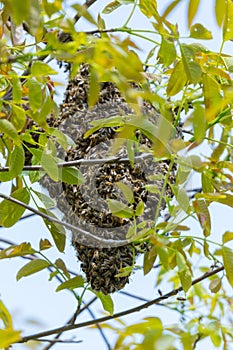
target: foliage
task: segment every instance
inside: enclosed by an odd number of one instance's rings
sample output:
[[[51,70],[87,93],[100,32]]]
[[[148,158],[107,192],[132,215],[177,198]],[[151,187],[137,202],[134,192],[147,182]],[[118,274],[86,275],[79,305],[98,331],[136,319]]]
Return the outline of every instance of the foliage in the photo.
[[[77,14],[74,21],[66,15],[65,1],[34,0],[30,1],[7,0],[1,1],[0,54],[0,95],[1,99],[0,126],[0,148],[1,156],[0,181],[9,184],[10,193],[0,204],[0,225],[7,228],[17,224],[32,201],[40,212],[57,219],[51,210],[55,203],[49,198],[32,187],[45,171],[51,179],[77,185],[86,181],[80,171],[74,166],[60,168],[61,159],[56,156],[56,144],[67,150],[72,142],[67,136],[50,127],[47,122],[48,115],[58,116],[59,109],[55,99],[57,86],[56,75],[61,71],[49,62],[55,60],[71,63],[71,77],[75,76],[81,63],[86,62],[90,67],[90,84],[88,105],[92,107],[97,102],[101,81],[113,81],[134,111],[134,116],[122,117],[118,116],[95,121],[85,136],[89,136],[102,127],[118,127],[119,137],[114,148],[121,148],[123,138],[132,146],[134,132],[139,129],[152,143],[152,153],[156,160],[165,159],[178,166],[176,181],[173,185],[167,177],[165,181],[171,188],[176,200],[165,198],[169,212],[169,221],[158,220],[159,212],[150,228],[134,224],[127,234],[132,241],[149,243],[149,249],[144,255],[144,274],[152,273],[155,262],[160,264],[157,275],[157,288],[165,278],[173,289],[181,285],[190,306],[185,310],[181,308],[179,299],[173,302],[172,307],[190,320],[179,325],[163,325],[159,318],[146,318],[136,324],[115,327],[103,324],[119,335],[114,349],[194,349],[199,341],[208,337],[214,346],[228,349],[233,337],[231,325],[220,321],[225,314],[224,308],[232,309],[231,299],[222,284],[233,287],[233,252],[229,244],[233,239],[233,232],[219,232],[220,242],[213,241],[210,208],[213,202],[233,208],[233,155],[232,136],[233,120],[232,116],[233,86],[232,81],[233,57],[223,52],[224,44],[233,38],[233,4],[231,0],[215,0],[215,19],[222,32],[222,42],[218,52],[214,52],[202,44],[203,40],[212,40],[212,34],[205,23],[195,23],[195,17],[203,1],[187,0],[187,14],[181,20],[188,23],[189,34],[185,38],[180,34],[178,25],[170,21],[171,14],[181,4],[182,0],[168,1],[163,13],[155,0],[115,0],[106,5],[96,17],[87,8],[96,1],[87,1],[85,6],[75,4],[71,6]],[[43,218],[45,225],[51,234],[51,241],[41,239],[39,249],[34,249],[28,241],[1,250],[0,259],[11,259],[17,257],[25,257],[32,259],[17,272],[17,280],[45,269],[50,271],[49,280],[59,277],[60,283],[55,291],[70,290],[80,308],[85,291],[90,289],[83,276],[72,276],[62,259],[50,260],[45,251],[52,248],[62,252],[65,248],[65,227],[60,223]],[[133,194],[129,187],[120,182],[116,184],[123,193],[125,201],[108,200],[108,207],[113,214],[121,218],[134,218],[143,214],[144,208],[140,203],[134,211],[130,205],[134,202]],[[19,332],[14,330],[9,312],[1,301],[0,306],[0,317],[3,323],[0,335],[0,347],[5,348],[21,340]],[[161,120],[157,128],[146,118],[142,118],[140,104],[142,99],[152,104],[161,114]],[[225,273],[209,277],[209,287],[203,282],[192,287],[193,276],[198,272],[206,273],[210,269],[223,265]],[[128,19],[117,28],[107,28],[105,21],[123,6],[129,13]],[[201,178],[201,190],[191,196],[186,187],[192,173]],[[130,28],[130,21],[138,13],[147,20],[149,29]],[[114,316],[111,296],[95,293],[102,303],[105,310]],[[92,27],[93,31],[79,32],[75,24],[82,16]],[[149,48],[145,60],[141,60],[138,39],[146,41]],[[177,140],[174,135],[174,129],[179,126],[186,132],[184,140]],[[199,223],[199,234],[192,232],[189,226],[189,218]],[[25,168],[25,151],[32,155],[32,168]],[[133,165],[135,155],[129,146],[128,157]],[[132,81],[141,87],[136,91],[129,85]],[[156,193],[156,188],[149,184],[147,190]],[[205,157],[200,155],[201,146],[206,151]],[[198,257],[202,257],[201,264],[194,265]],[[203,305],[207,311],[204,316],[200,309]],[[160,193],[162,201],[165,193]],[[37,140],[32,136],[37,133]]]

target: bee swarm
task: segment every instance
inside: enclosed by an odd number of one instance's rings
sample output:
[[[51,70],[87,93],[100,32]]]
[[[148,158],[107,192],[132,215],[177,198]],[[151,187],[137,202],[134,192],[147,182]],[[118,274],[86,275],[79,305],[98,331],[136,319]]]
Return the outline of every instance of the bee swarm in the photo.
[[[167,173],[169,164],[165,161],[155,163],[149,158],[132,166],[129,161],[119,162],[109,162],[93,166],[81,165],[79,168],[87,181],[81,185],[59,184],[54,182],[45,175],[40,182],[48,190],[51,197],[56,199],[57,206],[64,215],[64,220],[73,225],[84,229],[99,238],[119,240],[125,239],[130,224],[132,220],[115,216],[108,210],[107,199],[113,199],[123,202],[124,198],[120,189],[116,186],[116,182],[122,182],[131,188],[134,196],[134,202],[130,204],[134,210],[139,202],[143,202],[145,207],[143,215],[138,218],[139,222],[153,216],[159,201],[159,194],[148,193],[145,186],[150,182],[145,174],[159,175],[151,182],[161,190],[164,183],[164,177]],[[60,107],[60,113],[57,119],[50,118],[48,122],[50,126],[57,128],[66,134],[74,140],[75,145],[66,152],[60,148],[59,157],[67,161],[82,159],[99,159],[109,157],[109,150],[116,135],[116,127],[106,127],[100,129],[87,138],[82,137],[90,127],[91,121],[114,116],[133,114],[133,110],[125,101],[114,84],[110,82],[102,83],[98,101],[93,108],[88,109],[89,70],[86,64],[80,66],[79,74],[68,83],[64,101]],[[136,257],[141,248],[133,243],[112,247],[105,246],[75,232],[72,232],[72,244],[76,251],[87,280],[90,284],[93,290],[109,294],[121,289],[129,282],[129,276],[116,276],[126,267],[132,267]],[[150,120],[156,125],[159,115],[151,104],[144,102],[142,108],[142,113],[149,116]],[[138,139],[140,144],[150,147],[150,142],[144,135],[139,135]],[[117,157],[127,157],[128,153],[125,146],[118,152]],[[169,182],[175,182],[175,168],[169,174]],[[166,185],[165,194],[168,198],[172,196],[170,187]],[[160,211],[165,208],[165,200],[161,201]]]

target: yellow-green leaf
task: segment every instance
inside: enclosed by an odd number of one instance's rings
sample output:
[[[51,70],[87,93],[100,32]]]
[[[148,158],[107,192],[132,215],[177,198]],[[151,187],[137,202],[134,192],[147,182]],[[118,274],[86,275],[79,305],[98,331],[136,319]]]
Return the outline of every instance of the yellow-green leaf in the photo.
[[[193,124],[195,141],[200,144],[203,140],[205,136],[207,127],[207,121],[206,121],[204,108],[199,104],[195,104],[193,115]]]
[[[190,271],[187,267],[184,271],[180,272],[179,271],[179,275],[182,287],[185,292],[187,292],[192,285],[192,276]]]
[[[221,288],[222,284],[221,280],[222,281],[219,277],[216,277],[215,279],[210,282],[209,287],[209,288],[212,293],[217,293]]]
[[[32,63],[31,72],[33,76],[44,76],[56,74],[58,73],[48,65],[48,64],[41,61],[35,61]]]
[[[30,106],[33,112],[37,112],[41,108],[43,103],[42,92],[42,87],[40,83],[36,80],[34,79],[30,79],[27,84],[29,90],[29,94],[28,92]]]
[[[63,271],[64,275],[68,278],[70,278],[70,275],[64,262],[61,258],[58,258],[55,262],[55,264],[59,269]]]
[[[1,319],[3,323],[5,327],[6,328],[12,328],[13,326],[12,318],[8,310],[2,301],[0,299],[0,321]]]
[[[22,267],[18,272],[16,277],[17,281],[24,277],[31,275],[40,271],[46,268],[50,265],[46,260],[40,259],[36,259],[31,261]]]
[[[48,249],[52,247],[52,245],[48,239],[41,239],[40,242],[39,246],[40,248],[38,249],[43,250],[44,250]]]
[[[199,23],[195,23],[197,24],[192,25],[190,29],[190,37],[193,38],[204,40],[209,40],[213,38],[211,32],[201,24]]]
[[[223,243],[224,244],[232,240],[233,240],[233,232],[231,231],[226,231],[223,235],[222,239]]]
[[[130,204],[134,202],[134,195],[130,187],[124,183],[122,182],[116,182],[116,184],[121,190],[124,196],[128,203],[130,203]]]
[[[42,156],[41,159],[41,164],[46,173],[47,173],[52,180],[57,181],[59,180],[59,170],[56,162],[55,159],[52,154],[48,153],[45,151]]]
[[[8,200],[4,199],[0,204],[0,225],[6,227],[10,227],[14,225],[20,219],[26,209],[23,206],[13,203]],[[12,197],[26,204],[28,204],[30,199],[30,196],[28,192],[25,188],[21,188],[12,193],[11,196]]]
[[[175,47],[174,42],[163,37],[161,43],[160,48],[158,53],[158,57],[159,59],[158,63],[162,64],[166,67],[172,64],[174,61],[176,57],[176,51]]]
[[[74,167],[63,167],[61,173],[62,171],[62,181],[69,184],[75,184],[79,185],[85,182],[85,178],[80,171],[80,170]]]
[[[5,119],[0,119],[0,131],[1,131],[12,139],[18,147],[21,143],[21,141],[16,129],[13,124],[9,121]]]
[[[203,228],[203,232],[206,237],[210,235],[211,231],[211,221],[209,212],[208,207],[205,200],[198,199],[193,202],[194,209],[196,213],[201,226]]]
[[[56,246],[60,252],[63,252],[65,247],[66,239],[66,233],[64,227],[60,224],[50,221],[46,219],[43,219],[46,226],[50,232],[56,245]],[[42,212],[48,215],[53,218],[57,218],[52,212],[43,208],[39,208],[41,212]]]
[[[30,243],[26,242],[24,242],[19,245],[12,245],[9,247],[0,251],[0,259],[12,258],[15,257],[29,255],[34,254],[36,251],[32,248]]]
[[[197,12],[199,7],[200,1],[201,0],[189,0],[188,13],[188,26],[190,27]]]
[[[118,0],[115,0],[106,5],[102,11],[102,13],[106,14],[110,14],[111,13],[122,5]]]
[[[121,202],[113,199],[108,199],[108,205],[109,209],[112,213],[114,215],[121,218],[132,218],[134,214],[133,209],[129,208],[128,206]]]
[[[216,116],[218,112],[222,109],[222,102],[223,100],[220,91],[220,87],[216,80],[211,76],[204,74],[202,78],[203,84],[203,91],[206,110],[206,117],[208,122],[212,121]]]
[[[185,73],[184,66],[182,61],[178,61],[175,66],[168,82],[167,88],[167,92],[168,96],[172,96],[175,95],[181,91],[185,85],[187,81],[187,77]]]
[[[110,295],[106,295],[101,292],[94,292],[94,293],[100,300],[103,306],[104,310],[110,313],[110,315],[113,315],[114,311],[114,306],[113,301]]]
[[[157,256],[157,250],[155,245],[154,245],[150,248],[149,252],[145,252],[144,254],[144,258],[143,267],[144,275],[148,274],[151,270],[152,269]]]
[[[20,337],[21,331],[17,331],[11,328],[7,328],[5,329],[0,329],[0,348],[3,349],[3,348],[5,349],[9,347],[14,343],[19,342],[21,339],[21,335]]]
[[[226,274],[228,280],[231,286],[233,287],[233,253],[231,249],[227,247],[223,246],[222,251],[223,261]]]
[[[89,107],[93,107],[96,103],[98,99],[99,95],[100,88],[100,84],[98,79],[98,75],[96,71],[94,69],[90,69],[89,87],[88,96],[88,105]]]
[[[180,47],[182,58],[183,63],[185,71],[187,78],[190,83],[197,84],[199,81],[202,75],[202,71],[200,66],[194,59],[194,53],[192,45],[181,44]]]
[[[223,40],[226,41],[231,40],[233,37],[233,4],[231,1],[227,1],[226,2],[227,3],[222,6],[225,7],[226,12],[225,12],[223,28]]]
[[[75,277],[68,280],[59,285],[56,289],[56,292],[66,289],[70,289],[72,290],[76,288],[83,287],[84,285],[84,280],[82,276],[75,276]]]
[[[12,115],[12,119],[11,119],[13,124],[18,132],[21,131],[25,124],[26,120],[26,113],[24,109],[16,105],[12,105],[12,109],[13,113]]]
[[[215,15],[217,23],[219,27],[222,25],[224,18],[226,14],[226,8],[227,4],[225,0],[215,0]]]

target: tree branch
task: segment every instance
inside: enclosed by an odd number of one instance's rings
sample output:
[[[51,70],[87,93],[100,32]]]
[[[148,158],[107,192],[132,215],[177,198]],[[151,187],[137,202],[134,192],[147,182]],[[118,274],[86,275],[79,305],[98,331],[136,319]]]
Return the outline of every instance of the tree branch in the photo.
[[[133,241],[133,237],[131,240],[122,240],[106,239],[96,236],[91,233],[87,231],[67,223],[63,222],[44,213],[10,196],[0,193],[0,197],[13,203],[19,205],[28,210],[32,212],[46,220],[56,223],[65,227],[72,231],[74,231],[78,233],[87,237],[91,238],[91,239],[101,243],[103,247],[106,243],[107,246],[111,245],[112,247],[116,247],[120,245],[128,244]]]
[[[114,161],[117,162],[129,162],[129,158],[127,157],[123,158],[115,157],[108,157],[110,158],[96,159],[82,159],[71,161],[58,163],[57,166],[59,168],[81,165],[87,165],[89,166],[101,164]],[[23,167],[22,171],[42,171],[44,170],[42,166],[40,165],[28,165]],[[134,157],[135,161],[139,160],[143,160],[152,157],[152,155],[148,153],[142,153],[141,155],[137,156]],[[7,172],[9,171],[9,167],[0,167],[0,172]]]
[[[71,330],[85,327],[98,324],[114,319],[134,313],[142,310],[147,308],[152,305],[157,304],[164,300],[176,295],[183,290],[182,287],[173,290],[168,293],[150,301],[136,307],[122,311],[111,316],[107,316],[94,320],[92,320],[77,324],[65,326],[54,329],[23,337],[19,343],[24,343],[35,338],[47,336],[58,333],[62,331],[63,332]],[[197,278],[192,281],[192,285],[194,285],[209,277],[218,273],[224,270],[224,265],[215,269],[209,271]]]

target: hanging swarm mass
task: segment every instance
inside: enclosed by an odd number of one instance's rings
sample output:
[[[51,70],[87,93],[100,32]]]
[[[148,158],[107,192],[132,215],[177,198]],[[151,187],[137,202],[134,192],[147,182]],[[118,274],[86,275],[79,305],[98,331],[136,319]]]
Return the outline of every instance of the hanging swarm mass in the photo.
[[[160,199],[159,190],[163,189],[164,177],[168,172],[169,163],[165,161],[155,163],[151,158],[147,158],[132,165],[128,160],[120,161],[104,162],[99,165],[80,165],[79,168],[87,181],[81,185],[59,184],[54,182],[46,176],[41,179],[41,183],[49,192],[50,196],[56,200],[57,206],[63,214],[66,222],[89,232],[95,237],[102,238],[105,242],[109,239],[116,241],[125,239],[128,230],[133,221],[129,218],[122,218],[113,215],[108,208],[107,199],[114,199],[125,203],[134,210],[140,202],[144,202],[144,213],[137,218],[137,222],[152,222]],[[117,134],[116,127],[103,127],[84,139],[84,134],[91,127],[90,121],[122,115],[129,115],[135,113],[125,101],[114,84],[110,82],[102,83],[98,101],[93,108],[88,109],[89,72],[88,65],[84,64],[80,66],[79,74],[68,83],[64,101],[61,105],[59,118],[55,119],[51,118],[48,122],[52,126],[59,129],[73,139],[75,146],[70,148],[67,152],[59,148],[59,157],[67,161],[82,159],[105,159],[109,157],[109,151]],[[78,258],[81,262],[81,267],[93,290],[109,294],[123,288],[129,281],[129,276],[115,276],[126,267],[132,267],[136,256],[143,248],[133,243],[117,246],[107,245],[76,232],[72,232],[72,243],[77,253]],[[146,115],[155,125],[158,121],[159,115],[151,104],[144,102],[142,108],[142,114]],[[131,203],[126,202],[121,190],[117,183],[122,183],[131,188],[134,199]],[[140,145],[151,147],[151,142],[137,130],[136,136]],[[146,186],[150,183],[158,187],[158,193],[148,193]],[[122,146],[116,157],[128,157],[126,146]],[[175,177],[175,168],[169,173],[169,181],[173,184]],[[166,185],[165,196],[172,197],[170,186]],[[160,211],[165,208],[165,201],[160,202]]]

